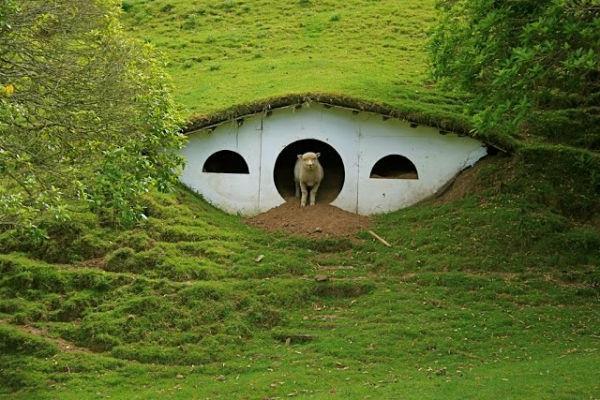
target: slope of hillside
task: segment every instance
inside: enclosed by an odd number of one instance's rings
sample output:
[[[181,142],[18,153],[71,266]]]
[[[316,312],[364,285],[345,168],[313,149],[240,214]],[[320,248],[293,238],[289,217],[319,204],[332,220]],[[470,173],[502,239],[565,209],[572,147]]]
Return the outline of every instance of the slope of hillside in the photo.
[[[378,1],[363,0],[351,2],[298,0],[275,2],[266,0],[244,1],[229,0],[205,1],[172,0],[164,1],[125,0],[123,6],[125,24],[135,36],[153,44],[165,54],[176,89],[176,96],[185,106],[187,115],[205,114],[266,98],[294,93],[319,92],[338,93],[384,103],[418,112],[447,116],[461,111],[460,100],[436,93],[427,83],[427,57],[424,49],[428,32],[435,20],[434,0]]]
[[[524,146],[512,156],[500,155],[488,158],[462,176],[443,197],[373,219],[370,228],[393,245],[389,249],[363,231],[352,237],[309,238],[265,231],[246,225],[241,218],[220,212],[182,187],[171,195],[149,194],[144,202],[148,219],[129,231],[102,226],[95,215],[84,212],[67,221],[46,220],[49,240],[34,243],[20,232],[0,233],[0,399],[166,398],[171,399],[465,399],[549,399],[598,398],[600,390],[596,372],[600,366],[600,213],[600,160],[591,153],[560,146]],[[398,0],[293,0],[285,2],[261,0],[124,0],[124,19],[133,35],[153,43],[167,55],[178,98],[187,109],[187,115],[211,113],[235,105],[294,92],[334,92],[452,118],[463,109],[460,99],[438,93],[428,86],[424,52],[425,32],[435,21],[434,1]]]
[[[146,206],[149,220],[136,229],[122,232],[101,227],[92,215],[85,214],[70,222],[48,222],[51,239],[43,246],[26,247],[24,237],[0,237],[0,392],[0,398],[22,399],[143,398],[231,398],[391,399],[466,398],[592,398],[600,392],[595,371],[600,364],[598,295],[600,234],[581,219],[591,202],[585,181],[574,183],[582,171],[576,170],[568,181],[547,177],[552,161],[537,170],[534,158],[500,158],[482,163],[442,199],[377,218],[372,228],[393,245],[389,249],[364,232],[353,238],[310,239],[264,232],[244,225],[238,217],[225,215],[184,190],[169,196],[149,195]],[[549,191],[528,190],[533,181]]]

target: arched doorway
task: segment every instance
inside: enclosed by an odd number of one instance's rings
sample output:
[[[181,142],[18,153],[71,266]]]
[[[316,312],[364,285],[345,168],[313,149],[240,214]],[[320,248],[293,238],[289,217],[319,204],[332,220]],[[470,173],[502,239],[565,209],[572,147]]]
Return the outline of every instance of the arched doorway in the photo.
[[[317,203],[330,203],[335,200],[343,188],[345,177],[345,171],[342,159],[338,152],[330,145],[322,141],[314,139],[304,139],[292,143],[286,146],[281,152],[277,158],[274,170],[274,179],[275,185],[280,195],[287,200],[294,197],[295,190],[294,181],[294,166],[296,162],[298,154],[302,154],[306,152],[317,152],[321,153],[319,160],[324,170],[324,179],[320,186],[317,197]]]

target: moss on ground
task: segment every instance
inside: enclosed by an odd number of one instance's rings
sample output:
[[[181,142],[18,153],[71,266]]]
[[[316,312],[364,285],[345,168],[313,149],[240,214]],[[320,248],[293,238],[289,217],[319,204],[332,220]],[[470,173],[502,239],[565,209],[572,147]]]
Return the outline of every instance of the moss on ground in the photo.
[[[449,399],[476,392],[480,398],[495,398],[513,392],[532,397],[590,397],[599,389],[588,369],[599,364],[597,348],[600,247],[600,233],[593,218],[598,206],[596,179],[585,160],[576,161],[581,153],[565,150],[562,157],[547,159],[544,147],[512,156],[492,158],[474,171],[466,188],[449,196],[377,218],[374,229],[394,246],[388,249],[363,232],[355,239],[312,240],[267,233],[245,226],[239,217],[223,214],[183,188],[172,195],[149,195],[150,219],[134,230],[117,231],[92,224],[84,234],[100,237],[103,244],[83,261],[80,256],[56,265],[56,248],[31,252],[26,242],[21,250],[12,239],[0,242],[11,251],[0,256],[0,316],[5,344],[14,351],[2,354],[1,393],[11,398],[94,397],[97,391],[115,397],[151,397],[158,393],[170,398],[187,397],[193,390],[212,398],[275,397],[294,393],[309,398],[362,398],[367,395],[390,399],[399,391],[411,391],[407,398],[435,398],[443,391]],[[93,352],[75,355],[54,349],[55,337]],[[24,324],[36,327],[43,336],[22,332]],[[316,282],[315,274],[327,274],[328,281]],[[482,395],[476,382],[485,382],[487,393]],[[559,181],[552,169],[564,171]],[[539,374],[521,375],[531,369]]]
[[[82,211],[66,222],[45,221],[49,239],[37,244],[16,233],[0,235],[0,398],[22,399],[141,398],[381,398],[596,398],[600,390],[596,374],[599,365],[600,223],[598,219],[600,168],[597,154],[580,149],[546,144],[524,138],[516,147],[512,138],[482,138],[514,149],[513,156],[496,156],[470,172],[470,182],[443,197],[376,218],[373,229],[393,245],[388,249],[363,232],[357,238],[318,240],[267,233],[245,225],[239,217],[224,214],[181,187],[171,195],[150,193],[145,200],[146,221],[125,232],[101,226],[95,216]],[[124,19],[133,35],[153,43],[166,54],[179,101],[202,123],[259,107],[276,99],[302,100],[306,93],[335,93],[335,99],[405,112],[399,116],[433,121],[466,129],[463,95],[442,93],[427,81],[426,32],[435,22],[434,1],[359,0],[344,8],[339,1],[247,1],[127,0],[123,1]],[[594,132],[564,140],[563,131],[542,131],[536,134],[550,142],[584,146],[595,141]],[[67,351],[59,342],[80,346],[80,352]],[[314,280],[316,274],[328,276],[324,283]]]

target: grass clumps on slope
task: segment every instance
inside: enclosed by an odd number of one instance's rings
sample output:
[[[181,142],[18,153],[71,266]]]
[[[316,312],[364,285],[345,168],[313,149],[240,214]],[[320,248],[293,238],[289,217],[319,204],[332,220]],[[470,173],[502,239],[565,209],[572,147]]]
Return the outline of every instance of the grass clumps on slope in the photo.
[[[29,254],[9,240],[12,253],[0,255],[0,317],[12,332],[25,324],[36,326],[51,345],[56,337],[92,352],[77,356],[60,350],[51,360],[26,354],[3,354],[8,374],[25,364],[30,374],[1,389],[10,397],[78,396],[91,397],[98,391],[118,398],[134,395],[149,397],[166,387],[181,387],[166,398],[201,393],[212,398],[236,398],[252,392],[261,397],[286,396],[294,390],[326,399],[334,385],[343,398],[363,398],[368,394],[391,399],[400,391],[410,391],[414,398],[462,398],[471,391],[488,399],[515,393],[527,397],[542,395],[587,396],[595,391],[589,365],[598,365],[596,330],[600,236],[593,216],[598,204],[590,161],[576,162],[570,149],[552,165],[541,148],[512,157],[492,157],[462,178],[440,199],[376,218],[374,229],[394,246],[387,249],[364,233],[357,239],[312,240],[262,232],[244,225],[238,217],[222,214],[183,188],[173,195],[152,194],[146,201],[148,221],[134,230],[116,231],[96,225],[93,231],[109,244],[102,255],[91,253],[85,258],[52,265],[35,257],[54,259],[55,252]],[[523,371],[553,370],[550,374],[521,375]],[[563,180],[557,180],[552,168],[564,168]],[[487,394],[481,395],[476,382],[487,384]],[[327,274],[328,281],[315,282],[315,274]],[[366,370],[370,381],[382,384],[365,385]],[[553,188],[539,193],[530,187]]]
[[[440,199],[376,218],[373,229],[393,245],[387,249],[363,232],[358,238],[317,240],[267,233],[248,227],[237,217],[223,214],[183,188],[170,195],[151,193],[143,200],[147,220],[127,232],[106,228],[91,213],[76,214],[70,222],[46,221],[50,238],[40,245],[19,234],[0,235],[0,335],[16,352],[0,354],[0,398],[181,398],[206,397],[214,399],[251,398],[397,398],[399,393],[409,399],[446,398],[583,398],[595,396],[600,389],[597,382],[599,313],[596,304],[599,291],[598,156],[568,147],[520,146],[513,157],[495,157],[473,170]],[[339,12],[338,2],[294,1],[288,3],[225,1],[204,2],[127,0],[122,8],[134,34],[145,38],[166,52],[182,100],[191,114],[211,114],[238,104],[259,104],[256,99],[296,93],[331,91],[417,111],[433,103],[432,113],[457,115],[463,101],[425,89],[424,31],[434,22],[432,2],[361,1]],[[58,339],[80,347],[81,354],[54,347]],[[315,282],[315,273],[328,275],[325,282]]]
[[[58,348],[47,341],[36,336],[25,333],[16,328],[0,323],[0,386],[12,391],[25,387],[29,387],[34,386],[44,379],[44,374],[38,371],[34,371],[28,370],[27,360],[32,360],[41,359],[55,355],[59,352]]]
[[[6,325],[0,325],[0,350],[2,354],[26,354],[35,357],[47,357],[58,353],[58,348],[50,343],[36,336],[24,333],[17,329]]]

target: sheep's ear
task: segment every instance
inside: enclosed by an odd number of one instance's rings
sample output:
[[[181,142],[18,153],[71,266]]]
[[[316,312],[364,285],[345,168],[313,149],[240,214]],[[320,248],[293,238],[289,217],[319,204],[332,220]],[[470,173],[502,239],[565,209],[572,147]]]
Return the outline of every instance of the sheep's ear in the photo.
[[[302,154],[298,154],[297,157],[298,159],[302,159]]]
[[[317,158],[319,158],[321,154],[320,152],[317,152],[316,155]]]

